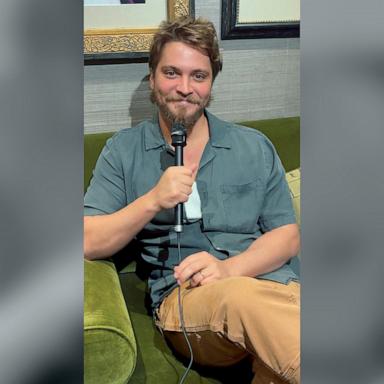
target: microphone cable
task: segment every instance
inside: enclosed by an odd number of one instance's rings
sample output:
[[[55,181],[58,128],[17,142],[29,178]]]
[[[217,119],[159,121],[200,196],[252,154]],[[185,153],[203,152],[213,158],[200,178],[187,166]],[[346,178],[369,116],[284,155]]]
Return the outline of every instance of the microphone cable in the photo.
[[[182,286],[178,285],[178,297],[179,315],[181,328],[189,350],[190,354],[190,360],[189,364],[179,382],[179,384],[183,384],[190,370],[193,363],[193,358],[194,360],[192,348],[186,331],[185,326],[183,312],[183,305],[181,299],[181,287]],[[176,231],[177,235],[178,259],[180,265],[181,259],[181,249],[180,251],[181,244],[180,246],[181,240],[181,233]]]
[[[172,144],[175,150],[175,166],[183,166],[183,147],[186,146],[186,130],[184,125],[180,122],[173,122],[171,129],[171,134]],[[178,285],[178,301],[180,325],[190,353],[190,360],[189,364],[179,382],[179,384],[183,384],[185,379],[189,372],[193,363],[193,353],[192,349],[185,327],[183,312],[183,307],[181,297],[181,287],[182,286]],[[174,229],[177,235],[178,261],[180,265],[181,262],[181,233],[183,229],[183,203],[178,203],[175,208],[175,217],[176,221]]]

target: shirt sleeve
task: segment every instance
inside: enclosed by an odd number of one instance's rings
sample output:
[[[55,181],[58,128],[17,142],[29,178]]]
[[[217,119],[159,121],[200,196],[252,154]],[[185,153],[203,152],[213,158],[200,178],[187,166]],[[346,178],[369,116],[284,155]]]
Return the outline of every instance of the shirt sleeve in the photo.
[[[97,161],[95,168],[93,172],[93,176],[84,198],[84,215],[88,216],[108,214],[118,211],[127,205],[124,172],[116,141],[116,135],[108,140]]]
[[[262,231],[266,232],[284,225],[296,223],[296,219],[289,189],[285,176],[285,171],[280,159],[272,143],[266,138],[265,139],[264,156],[266,168],[266,172],[265,176],[266,180],[266,189],[265,196],[261,213],[259,220]]]

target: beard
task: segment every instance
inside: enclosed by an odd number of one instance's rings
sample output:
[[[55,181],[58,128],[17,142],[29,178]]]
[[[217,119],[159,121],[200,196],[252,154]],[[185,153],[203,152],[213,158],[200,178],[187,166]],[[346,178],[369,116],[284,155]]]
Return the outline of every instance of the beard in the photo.
[[[151,102],[157,105],[161,114],[171,126],[175,123],[181,123],[189,133],[195,124],[202,115],[205,108],[209,106],[210,102],[212,99],[211,95],[206,99],[202,99],[191,96],[186,97],[186,98],[174,96],[165,96],[158,90],[152,89],[150,96]],[[171,111],[168,105],[169,102],[176,102],[179,101],[186,101],[194,105],[197,105],[198,107],[195,112],[187,116],[187,108],[183,107],[179,108],[176,112]]]

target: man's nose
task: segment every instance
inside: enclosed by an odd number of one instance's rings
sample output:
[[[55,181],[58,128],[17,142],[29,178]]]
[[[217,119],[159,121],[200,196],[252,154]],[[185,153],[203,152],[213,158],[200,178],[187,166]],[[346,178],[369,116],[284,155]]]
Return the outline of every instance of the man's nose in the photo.
[[[181,76],[176,88],[177,92],[184,96],[188,96],[189,95],[193,92],[191,86],[190,80],[188,76]]]

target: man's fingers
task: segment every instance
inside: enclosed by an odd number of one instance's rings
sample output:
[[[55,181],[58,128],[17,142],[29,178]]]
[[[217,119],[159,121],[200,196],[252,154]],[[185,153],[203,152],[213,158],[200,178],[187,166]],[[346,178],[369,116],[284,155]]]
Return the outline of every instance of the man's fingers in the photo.
[[[192,276],[190,280],[191,282],[191,286],[195,287],[196,285],[197,287],[204,278],[204,276],[201,271],[199,271],[193,275]]]
[[[200,281],[199,285],[202,286],[209,284],[216,280],[218,280],[213,277],[214,276],[207,276],[209,277],[205,277],[202,281]]]
[[[195,175],[196,172],[198,168],[198,164],[196,163],[194,163],[190,165],[188,169],[191,171],[191,176]]]
[[[194,263],[195,264],[190,264],[182,266],[180,263],[180,266],[175,268],[175,270],[174,277],[178,280],[182,282],[182,283],[193,277],[196,273],[202,269],[198,264]]]
[[[180,270],[174,274],[175,278],[181,282],[182,283],[186,281],[194,275],[194,274],[198,271],[193,269],[188,266]]]
[[[184,175],[190,177],[192,177],[194,172],[194,170],[185,166],[172,166],[167,169],[168,172],[173,174]]]
[[[190,286],[193,288],[199,286],[203,286],[213,282],[214,281],[218,279],[212,274],[208,274],[210,273],[206,270],[202,270],[193,275],[190,281],[191,281]]]
[[[180,192],[189,196],[192,192],[192,188],[188,185],[181,184],[179,188],[180,188],[179,190]]]
[[[209,266],[212,261],[213,256],[206,252],[199,252],[189,256],[182,261],[179,265],[174,268],[174,278],[182,283],[191,278],[199,271],[203,271],[203,274],[205,274],[211,269],[205,270]]]

